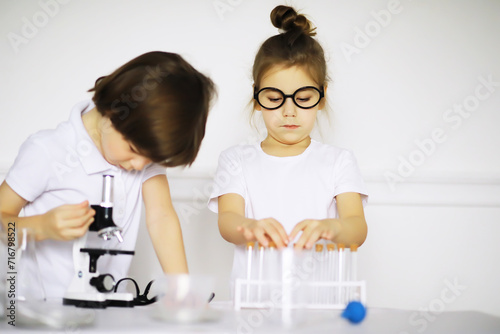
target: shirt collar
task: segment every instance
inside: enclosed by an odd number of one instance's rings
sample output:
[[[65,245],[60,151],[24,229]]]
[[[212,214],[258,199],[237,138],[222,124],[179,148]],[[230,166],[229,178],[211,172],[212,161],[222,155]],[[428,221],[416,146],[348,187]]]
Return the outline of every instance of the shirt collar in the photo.
[[[78,157],[83,168],[88,175],[108,171],[116,172],[118,168],[108,163],[97,148],[87,131],[82,120],[82,115],[87,112],[93,109],[95,105],[92,100],[86,100],[75,105],[72,110],[70,116],[69,121],[75,129],[76,139],[76,148],[78,152]]]

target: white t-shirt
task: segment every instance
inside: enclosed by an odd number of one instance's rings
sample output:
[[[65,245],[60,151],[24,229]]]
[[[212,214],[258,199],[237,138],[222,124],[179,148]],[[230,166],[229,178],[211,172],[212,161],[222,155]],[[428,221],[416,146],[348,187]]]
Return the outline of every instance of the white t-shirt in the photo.
[[[337,218],[337,211],[335,197],[339,194],[347,192],[356,192],[362,194],[363,206],[367,200],[367,191],[355,158],[349,150],[342,149],[312,140],[308,148],[301,154],[296,156],[282,157],[271,156],[264,152],[259,144],[253,145],[239,145],[230,148],[221,153],[211,195],[208,204],[210,210],[218,213],[218,197],[224,194],[233,193],[241,195],[245,201],[245,216],[254,219],[274,218],[282,224],[289,234],[296,224],[305,219],[316,219]],[[244,277],[245,269],[245,249],[243,244],[235,247],[232,278]]]
[[[115,224],[122,228],[124,242],[120,243],[114,238],[108,241],[102,241],[95,236],[95,232],[88,232],[88,247],[100,247],[110,249],[134,250],[141,216],[142,202],[142,185],[149,177],[167,173],[165,168],[155,164],[150,164],[141,171],[125,171],[110,164],[103,158],[84,127],[81,115],[94,107],[93,101],[84,101],[74,107],[68,121],[61,123],[56,129],[40,131],[30,137],[22,144],[17,157],[5,179],[6,183],[19,195],[29,202],[23,209],[23,216],[29,216],[42,214],[56,207],[66,204],[76,204],[88,199],[91,204],[101,204],[103,174],[114,174],[114,196],[113,219]],[[36,260],[40,269],[41,278],[48,298],[61,298],[74,275],[73,255],[73,242],[50,240],[36,241]],[[104,255],[99,258],[97,270],[101,273],[110,273],[117,280],[126,276],[132,259],[130,255]],[[23,279],[36,280],[31,270]],[[25,265],[34,268],[31,259],[27,259]]]

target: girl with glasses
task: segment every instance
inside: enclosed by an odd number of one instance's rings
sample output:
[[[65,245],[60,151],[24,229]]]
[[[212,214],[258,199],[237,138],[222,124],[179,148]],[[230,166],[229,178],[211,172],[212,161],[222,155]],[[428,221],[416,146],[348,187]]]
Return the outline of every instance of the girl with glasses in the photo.
[[[298,14],[292,7],[278,6],[271,12],[271,23],[280,30],[279,34],[271,37],[264,42],[257,53],[253,66],[254,94],[253,112],[261,113],[267,132],[265,139],[257,145],[239,145],[228,149],[221,154],[212,193],[207,206],[218,214],[219,231],[224,239],[236,245],[232,275],[233,279],[243,277],[246,268],[245,243],[254,241],[265,247],[275,243],[277,248],[290,247],[310,249],[321,239],[340,244],[359,246],[366,240],[367,230],[363,207],[367,199],[367,192],[355,158],[350,151],[315,141],[311,137],[318,112],[325,109],[328,78],[324,50],[314,37],[315,29],[305,16]]]

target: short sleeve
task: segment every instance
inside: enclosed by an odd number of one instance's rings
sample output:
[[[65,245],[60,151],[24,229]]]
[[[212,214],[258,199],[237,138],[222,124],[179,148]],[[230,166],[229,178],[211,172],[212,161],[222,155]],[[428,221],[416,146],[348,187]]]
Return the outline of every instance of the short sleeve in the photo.
[[[238,147],[234,147],[222,152],[219,158],[218,165],[212,185],[212,192],[208,201],[208,208],[214,212],[218,212],[218,197],[225,194],[231,193],[235,193],[245,197],[245,188],[244,175],[242,167],[242,156],[238,150]]]
[[[14,163],[9,170],[5,178],[5,182],[20,196],[29,202],[33,201],[44,192],[45,192],[49,185],[50,178],[58,169],[57,162],[53,161],[47,144],[33,135],[26,140],[21,146]]]
[[[356,192],[360,194],[364,205],[367,203],[368,197],[368,193],[355,157],[350,150],[344,150],[339,156],[335,164],[333,177],[334,189],[334,197],[341,193],[352,192]]]
[[[159,175],[166,175],[166,167],[164,167],[158,164],[154,163],[152,163],[146,167],[144,172],[143,175],[142,183],[143,183],[150,178]]]

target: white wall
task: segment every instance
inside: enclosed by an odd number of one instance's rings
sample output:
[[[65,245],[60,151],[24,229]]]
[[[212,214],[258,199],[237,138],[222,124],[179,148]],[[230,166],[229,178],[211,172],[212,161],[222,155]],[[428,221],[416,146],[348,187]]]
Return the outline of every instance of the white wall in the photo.
[[[318,37],[328,55],[332,81],[328,90],[333,122],[323,132],[323,141],[354,150],[372,197],[366,211],[369,227],[369,238],[360,251],[360,274],[368,281],[368,305],[428,310],[434,316],[441,310],[479,310],[500,316],[500,299],[498,259],[500,247],[496,239],[500,231],[500,133],[497,128],[500,123],[500,46],[496,32],[500,31],[500,1],[482,1],[381,1],[287,1],[304,11],[318,27]],[[206,137],[197,160],[191,168],[169,170],[173,197],[181,218],[191,271],[214,273],[220,278],[216,293],[220,300],[228,297],[225,281],[229,273],[232,249],[218,234],[215,215],[203,206],[220,151],[231,145],[255,140],[257,136],[248,124],[246,107],[251,91],[250,73],[252,60],[260,43],[276,31],[269,22],[269,12],[279,1],[254,0],[122,1],[42,0],[0,3],[0,173],[2,178],[15,158],[17,150],[28,135],[40,129],[53,127],[67,118],[70,108],[77,102],[90,96],[86,92],[96,79],[143,52],[161,50],[180,53],[198,69],[211,76],[218,86],[219,98],[209,118]],[[145,280],[155,276],[159,268],[148,242],[146,232],[142,230],[131,274]],[[458,287],[454,296],[447,288],[454,284]]]

